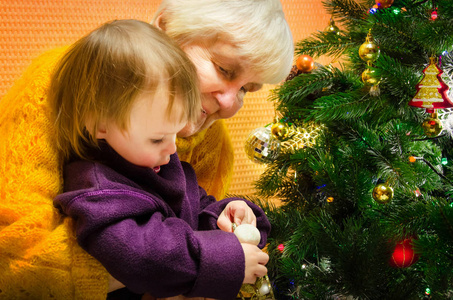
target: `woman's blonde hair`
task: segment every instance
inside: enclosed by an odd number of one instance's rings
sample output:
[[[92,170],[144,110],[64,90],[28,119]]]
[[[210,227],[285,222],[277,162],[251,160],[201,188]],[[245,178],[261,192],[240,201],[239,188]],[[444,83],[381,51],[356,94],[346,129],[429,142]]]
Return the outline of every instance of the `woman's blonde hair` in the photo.
[[[251,68],[262,77],[262,83],[278,83],[288,76],[293,63],[294,49],[292,34],[286,20],[279,0],[162,0],[153,22],[159,21],[164,31],[182,47],[193,43],[206,42],[213,42],[219,39],[228,42],[237,47],[241,56],[251,62]]]
[[[182,103],[184,112],[181,118],[190,122],[195,121],[201,110],[201,98],[199,90],[196,69],[183,51],[165,33],[148,23],[136,20],[115,20],[101,26],[73,44],[57,65],[52,77],[49,92],[49,101],[54,107],[57,143],[66,159],[74,154],[82,158],[88,158],[87,148],[99,146],[94,135],[101,121],[113,121],[122,129],[127,129],[132,105],[141,92],[155,92],[159,86],[167,86],[169,94],[167,114],[170,118],[174,99],[183,99]],[[160,101],[168,99],[157,99]]]

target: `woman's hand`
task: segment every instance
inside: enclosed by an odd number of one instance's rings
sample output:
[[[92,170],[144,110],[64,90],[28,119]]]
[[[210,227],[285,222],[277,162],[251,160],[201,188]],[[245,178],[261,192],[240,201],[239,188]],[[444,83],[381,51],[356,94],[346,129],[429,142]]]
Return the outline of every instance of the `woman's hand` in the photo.
[[[217,221],[217,226],[222,230],[228,232],[233,232],[233,222],[237,225],[246,224],[250,224],[256,227],[256,217],[252,210],[245,201],[237,200],[228,203],[225,208],[220,215]]]

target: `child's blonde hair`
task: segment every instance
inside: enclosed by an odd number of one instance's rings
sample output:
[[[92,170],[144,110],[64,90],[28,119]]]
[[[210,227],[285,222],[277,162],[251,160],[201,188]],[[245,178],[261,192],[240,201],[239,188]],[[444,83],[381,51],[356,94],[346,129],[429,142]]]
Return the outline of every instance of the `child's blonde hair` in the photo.
[[[161,85],[167,87],[170,95],[169,99],[154,99],[157,101],[168,100],[167,116],[171,116],[172,107],[176,98],[183,99],[183,120],[191,122],[196,120],[201,110],[201,102],[196,69],[183,51],[167,35],[148,23],[136,20],[116,20],[105,24],[79,40],[72,46],[57,65],[51,80],[49,92],[49,100],[56,114],[55,118],[56,136],[58,145],[66,159],[74,154],[82,158],[88,159],[87,148],[99,146],[97,140],[93,135],[97,130],[100,121],[114,121],[120,129],[127,129],[132,105],[141,92],[155,92]]]

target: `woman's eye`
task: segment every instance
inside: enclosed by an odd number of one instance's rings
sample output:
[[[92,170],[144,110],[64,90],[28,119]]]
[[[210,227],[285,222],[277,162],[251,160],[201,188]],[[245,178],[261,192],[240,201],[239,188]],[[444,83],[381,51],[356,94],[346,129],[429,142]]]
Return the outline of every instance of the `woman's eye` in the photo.
[[[221,73],[222,73],[226,76],[228,77],[232,77],[233,72],[223,68],[219,66],[218,67],[219,69]]]
[[[248,92],[246,88],[243,86],[243,88],[242,86],[240,90],[245,94]]]

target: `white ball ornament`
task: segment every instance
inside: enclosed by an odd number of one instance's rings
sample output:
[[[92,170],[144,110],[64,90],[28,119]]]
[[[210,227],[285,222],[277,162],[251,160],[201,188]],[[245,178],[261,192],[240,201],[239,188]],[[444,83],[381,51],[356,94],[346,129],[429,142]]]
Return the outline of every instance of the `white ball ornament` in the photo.
[[[234,233],[238,239],[241,243],[245,243],[252,244],[256,246],[260,243],[261,237],[259,230],[254,226],[250,224],[241,224],[234,229]]]

